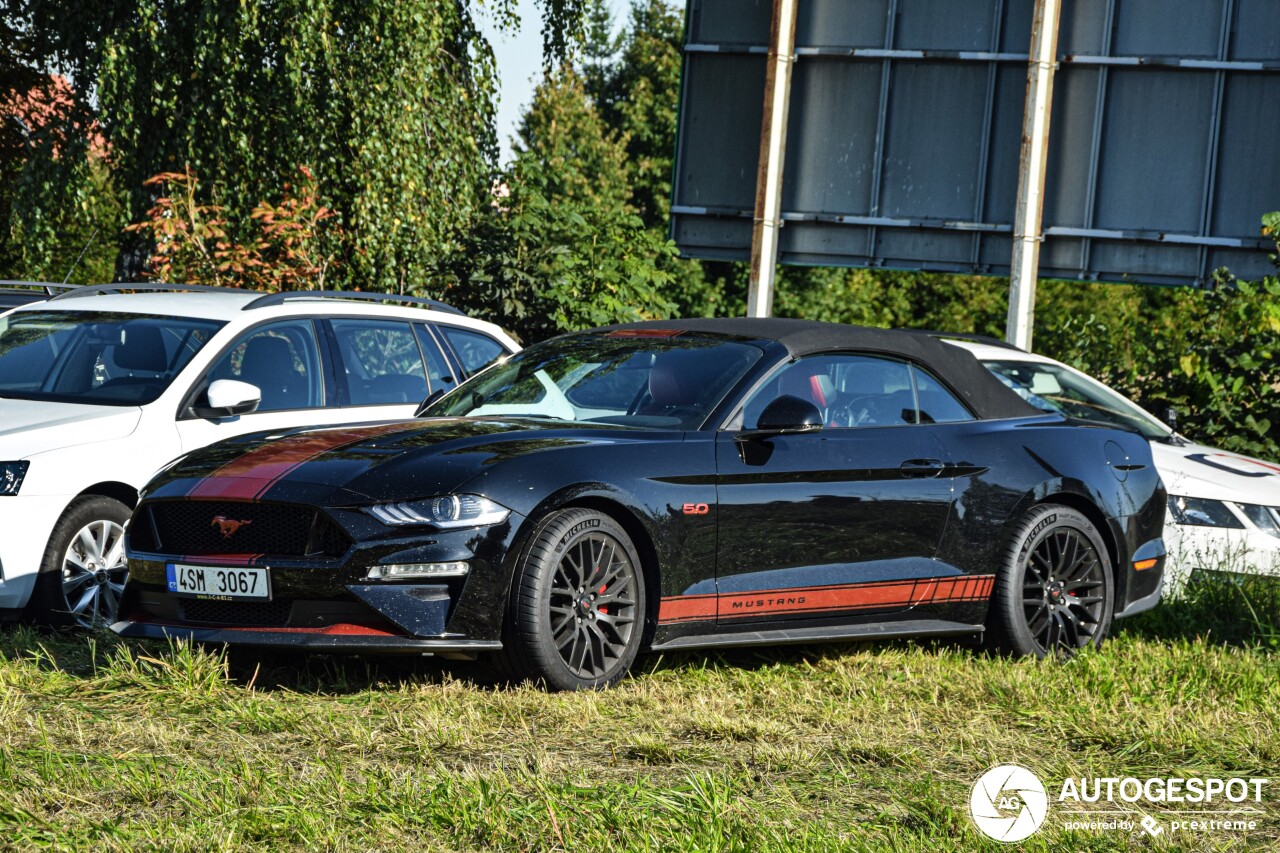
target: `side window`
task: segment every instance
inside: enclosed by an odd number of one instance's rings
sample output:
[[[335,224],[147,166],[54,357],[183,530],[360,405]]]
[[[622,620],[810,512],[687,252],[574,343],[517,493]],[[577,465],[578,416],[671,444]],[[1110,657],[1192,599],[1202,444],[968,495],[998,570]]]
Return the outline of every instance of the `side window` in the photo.
[[[449,390],[449,386],[459,381],[440,348],[441,345],[429,329],[423,324],[417,324],[415,328],[420,348],[425,357],[429,387],[431,391],[438,389]]]
[[[820,411],[828,427],[840,428],[886,426],[910,424],[916,422],[916,407],[910,366],[904,362],[870,356],[834,354],[805,357],[788,365],[772,376],[744,407],[743,428],[752,430],[757,424],[760,414],[769,403],[781,396],[791,395],[813,403]]]
[[[828,427],[841,428],[960,422],[974,419],[968,409],[930,374],[905,362],[874,356],[834,354],[806,357],[785,366],[773,375],[747,403],[743,411],[743,429],[756,427],[761,412],[772,401],[783,395],[795,396],[812,403],[819,409]]]
[[[209,380],[234,379],[255,385],[261,391],[262,399],[257,411],[266,412],[319,407],[323,405],[323,383],[315,331],[310,320],[287,320],[255,328],[239,340],[215,363],[208,376]]]
[[[468,375],[473,374],[486,367],[506,353],[505,348],[489,336],[469,329],[441,325],[436,328],[442,332],[454,350]]]
[[[920,423],[948,423],[974,420],[973,417],[964,405],[932,376],[924,371],[913,366],[912,370],[916,385]]]
[[[406,322],[373,320],[333,319],[331,324],[344,368],[351,406],[420,403],[430,392],[421,351],[411,325]]]

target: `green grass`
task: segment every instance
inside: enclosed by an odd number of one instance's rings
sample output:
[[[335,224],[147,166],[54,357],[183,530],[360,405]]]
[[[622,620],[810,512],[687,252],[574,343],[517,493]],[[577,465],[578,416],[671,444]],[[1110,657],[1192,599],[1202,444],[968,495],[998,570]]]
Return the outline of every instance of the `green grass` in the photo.
[[[970,785],[995,763],[1016,762],[1032,768],[1052,789],[1066,776],[1280,775],[1280,659],[1254,637],[1208,637],[1188,624],[1194,608],[1185,601],[1128,626],[1101,650],[1062,664],[1005,660],[947,644],[875,644],[645,658],[635,676],[608,693],[566,695],[491,686],[461,665],[450,668],[417,660],[279,659],[253,673],[251,659],[176,647],[11,629],[0,633],[0,849],[280,849],[405,850],[496,848],[526,850],[1008,850],[978,834],[966,813]],[[1269,791],[1256,832],[1219,837],[1065,833],[1053,818],[1024,847],[1039,850],[1275,848],[1280,842],[1280,790]]]

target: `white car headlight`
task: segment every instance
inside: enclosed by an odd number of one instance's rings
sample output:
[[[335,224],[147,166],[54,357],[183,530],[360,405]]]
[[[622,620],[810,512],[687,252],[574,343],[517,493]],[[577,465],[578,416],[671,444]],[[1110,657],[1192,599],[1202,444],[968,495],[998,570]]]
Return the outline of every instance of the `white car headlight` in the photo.
[[[1251,522],[1262,531],[1276,538],[1280,538],[1280,508],[1238,503],[1236,505]]]
[[[13,462],[0,462],[0,496],[13,496],[18,494],[28,469],[29,461],[15,461]]]
[[[1244,525],[1223,501],[1170,495],[1168,501],[1168,507],[1176,523],[1182,525],[1240,529],[1244,529]]]
[[[503,522],[510,515],[510,510],[486,498],[465,494],[427,498],[422,500],[381,504],[367,507],[366,511],[385,524],[393,526],[430,525],[443,529],[452,529],[493,525]]]

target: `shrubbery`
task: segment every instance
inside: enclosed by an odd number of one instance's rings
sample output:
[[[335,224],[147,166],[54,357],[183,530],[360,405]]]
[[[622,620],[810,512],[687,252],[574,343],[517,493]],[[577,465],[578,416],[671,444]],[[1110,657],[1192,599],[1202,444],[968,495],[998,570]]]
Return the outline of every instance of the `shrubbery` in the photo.
[[[1209,289],[1104,286],[1095,300],[1075,306],[1075,311],[1051,313],[1042,304],[1040,317],[1049,319],[1037,338],[1037,348],[1092,374],[1162,415],[1171,407],[1177,409],[1179,430],[1192,438],[1240,452],[1280,460],[1280,276],[1269,276],[1258,282],[1236,281],[1224,276]],[[1280,212],[1263,218],[1263,232],[1280,239]]]

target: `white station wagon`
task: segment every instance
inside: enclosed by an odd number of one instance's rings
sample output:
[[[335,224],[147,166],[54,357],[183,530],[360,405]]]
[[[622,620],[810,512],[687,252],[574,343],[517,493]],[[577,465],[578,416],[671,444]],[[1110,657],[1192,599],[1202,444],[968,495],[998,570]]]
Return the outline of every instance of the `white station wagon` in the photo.
[[[194,449],[249,431],[411,418],[422,400],[520,348],[499,326],[469,318],[441,302],[394,295],[308,291],[268,294],[231,289],[129,284],[78,288],[0,316],[0,616],[53,624],[88,626],[113,622],[126,573],[122,531],[143,485],[167,462]]]

